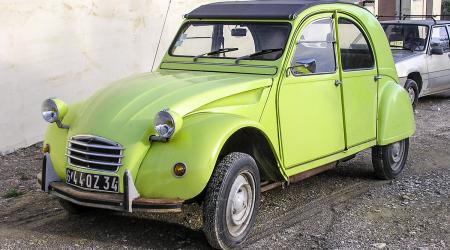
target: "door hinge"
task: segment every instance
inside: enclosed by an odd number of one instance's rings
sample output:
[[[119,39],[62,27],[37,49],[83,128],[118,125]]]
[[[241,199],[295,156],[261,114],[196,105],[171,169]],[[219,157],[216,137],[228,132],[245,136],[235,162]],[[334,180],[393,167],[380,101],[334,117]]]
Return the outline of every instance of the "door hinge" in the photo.
[[[335,80],[335,85],[336,87],[342,84],[343,83],[339,80]]]
[[[382,77],[380,75],[376,75],[375,77],[374,75],[374,80],[377,81],[381,80]]]

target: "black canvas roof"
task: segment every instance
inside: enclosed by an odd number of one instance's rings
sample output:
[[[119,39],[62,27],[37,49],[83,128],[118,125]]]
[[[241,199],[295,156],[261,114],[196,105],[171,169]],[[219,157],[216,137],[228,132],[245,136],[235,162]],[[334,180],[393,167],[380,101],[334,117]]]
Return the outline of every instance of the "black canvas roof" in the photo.
[[[277,1],[273,0],[269,1],[233,1],[213,3],[200,6],[184,16],[190,19],[268,19],[273,19],[290,20],[295,19],[296,16],[303,11],[308,8],[316,5],[328,3],[347,2],[343,0],[339,1],[334,0],[289,0],[291,1],[283,0]]]

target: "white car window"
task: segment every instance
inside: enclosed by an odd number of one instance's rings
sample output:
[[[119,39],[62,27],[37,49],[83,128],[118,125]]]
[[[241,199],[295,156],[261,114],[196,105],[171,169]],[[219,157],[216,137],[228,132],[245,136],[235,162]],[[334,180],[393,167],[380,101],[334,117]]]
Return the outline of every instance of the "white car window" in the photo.
[[[449,52],[450,50],[449,36],[447,30],[444,26],[439,26],[441,27],[437,27],[433,28],[433,30],[431,40],[431,47],[436,46],[441,46],[444,50],[444,52]]]
[[[293,60],[291,65],[315,62],[314,63],[316,67],[313,73],[306,71],[300,73],[305,74],[331,73],[336,71],[336,63],[334,45],[334,35],[333,22],[331,18],[326,18],[315,21],[308,25],[303,31],[299,38]]]

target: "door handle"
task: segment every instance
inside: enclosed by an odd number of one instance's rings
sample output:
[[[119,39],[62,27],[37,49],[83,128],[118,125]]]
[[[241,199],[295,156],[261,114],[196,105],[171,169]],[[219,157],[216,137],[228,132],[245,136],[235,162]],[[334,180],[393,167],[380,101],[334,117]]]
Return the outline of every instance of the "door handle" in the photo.
[[[335,80],[335,86],[337,87],[343,83],[339,80]]]
[[[374,81],[378,81],[381,80],[382,77],[380,75],[376,75],[375,77],[374,75]]]

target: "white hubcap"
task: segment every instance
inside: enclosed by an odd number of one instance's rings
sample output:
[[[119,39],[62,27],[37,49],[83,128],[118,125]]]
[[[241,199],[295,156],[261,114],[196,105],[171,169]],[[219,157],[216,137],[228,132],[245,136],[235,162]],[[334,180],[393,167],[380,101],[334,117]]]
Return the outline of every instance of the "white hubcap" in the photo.
[[[389,153],[389,160],[392,170],[396,170],[400,167],[401,167],[402,160],[404,156],[405,152],[405,143],[402,141],[398,142],[397,142],[390,145],[388,149]]]
[[[413,88],[409,88],[408,91],[409,96],[411,103],[414,103],[416,94],[415,93],[414,89]]]
[[[392,144],[392,158],[394,162],[396,162],[400,161],[400,148],[401,146],[399,142]]]
[[[247,171],[244,171],[235,179],[232,185],[228,198],[227,202],[226,215],[226,219],[227,227],[229,232],[232,236],[237,237],[242,234],[247,227],[252,216],[255,199],[254,193],[255,191],[255,182],[253,177],[251,173]]]

